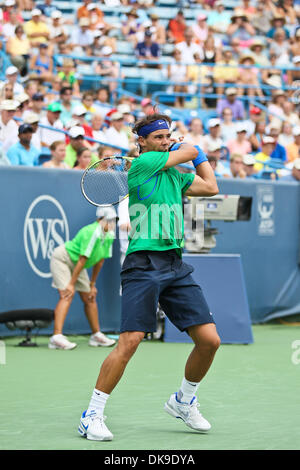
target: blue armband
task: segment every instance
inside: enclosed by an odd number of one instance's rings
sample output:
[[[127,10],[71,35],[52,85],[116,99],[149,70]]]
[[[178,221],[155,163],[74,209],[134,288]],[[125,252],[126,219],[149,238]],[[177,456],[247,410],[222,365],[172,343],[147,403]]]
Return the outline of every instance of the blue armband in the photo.
[[[200,164],[208,160],[205,154],[201,148],[197,145],[193,146],[198,150],[198,154],[196,158],[192,160],[193,164],[195,168]]]
[[[174,151],[179,149],[179,147],[183,144],[181,143],[174,143],[169,149],[169,151]]]

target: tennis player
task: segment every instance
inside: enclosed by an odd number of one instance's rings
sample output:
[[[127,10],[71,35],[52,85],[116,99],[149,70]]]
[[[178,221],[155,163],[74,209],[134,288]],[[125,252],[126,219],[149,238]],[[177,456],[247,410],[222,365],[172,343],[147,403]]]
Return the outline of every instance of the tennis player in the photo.
[[[194,342],[194,347],[186,363],[184,376],[177,392],[171,395],[165,406],[165,411],[176,418],[181,418],[188,427],[200,432],[207,432],[212,426],[200,413],[196,395],[199,384],[209,369],[220,343],[213,318],[201,289],[193,279],[191,275],[193,268],[182,261],[183,229],[182,196],[211,196],[218,193],[218,188],[214,174],[205,155],[199,147],[188,144],[175,144],[175,150],[169,152],[171,133],[171,121],[169,117],[161,114],[153,114],[138,121],[133,130],[140,148],[140,156],[133,161],[128,174],[129,206],[131,229],[129,236],[129,245],[121,273],[122,287],[122,307],[121,330],[118,344],[103,362],[88,408],[82,415],[78,430],[81,435],[91,440],[112,440],[113,436],[105,423],[104,410],[107,400],[121,378],[129,361],[147,332],[154,332],[156,328],[156,313],[158,301],[172,323],[181,331],[186,331]],[[176,210],[180,207],[180,230],[178,230],[178,214],[170,218],[167,225],[162,217],[157,215],[157,206]],[[181,174],[174,166],[192,160],[197,173]]]

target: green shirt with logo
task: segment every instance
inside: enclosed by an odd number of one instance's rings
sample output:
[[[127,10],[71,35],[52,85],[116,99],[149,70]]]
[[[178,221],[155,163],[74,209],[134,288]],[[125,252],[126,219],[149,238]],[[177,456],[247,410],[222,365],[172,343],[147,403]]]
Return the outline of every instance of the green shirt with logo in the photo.
[[[181,173],[175,168],[163,169],[169,157],[169,152],[146,152],[133,160],[128,175],[129,201],[129,212],[131,227],[129,235],[129,243],[127,254],[137,251],[144,250],[161,251],[175,249],[181,257],[184,237],[184,225],[182,205],[182,197],[195,178],[195,174],[187,174]]]
[[[73,263],[77,263],[80,256],[85,256],[87,260],[84,267],[89,268],[95,265],[102,259],[112,257],[112,246],[114,239],[114,232],[109,231],[105,233],[97,221],[80,229],[79,231],[73,239],[65,243],[65,247]]]

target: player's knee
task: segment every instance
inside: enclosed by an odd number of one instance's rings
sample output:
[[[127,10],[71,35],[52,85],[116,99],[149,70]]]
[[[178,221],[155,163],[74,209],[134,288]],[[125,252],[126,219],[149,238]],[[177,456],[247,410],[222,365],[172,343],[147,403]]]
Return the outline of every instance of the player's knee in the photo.
[[[131,358],[137,349],[140,343],[144,336],[144,334],[139,332],[135,332],[128,334],[124,337],[123,336],[123,341],[119,341],[118,345],[118,349],[120,349],[120,351],[124,360],[127,361]]]

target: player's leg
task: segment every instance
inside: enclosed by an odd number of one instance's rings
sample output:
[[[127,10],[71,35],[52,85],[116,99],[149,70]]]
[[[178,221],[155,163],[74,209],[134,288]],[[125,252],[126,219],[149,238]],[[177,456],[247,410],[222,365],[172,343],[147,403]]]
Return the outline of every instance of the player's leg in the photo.
[[[96,299],[90,296],[90,292],[79,292],[82,301],[84,306],[84,310],[90,326],[91,328],[92,334],[89,340],[89,345],[94,347],[100,346],[109,347],[115,344],[115,340],[109,338],[101,332],[100,328],[98,307]]]

